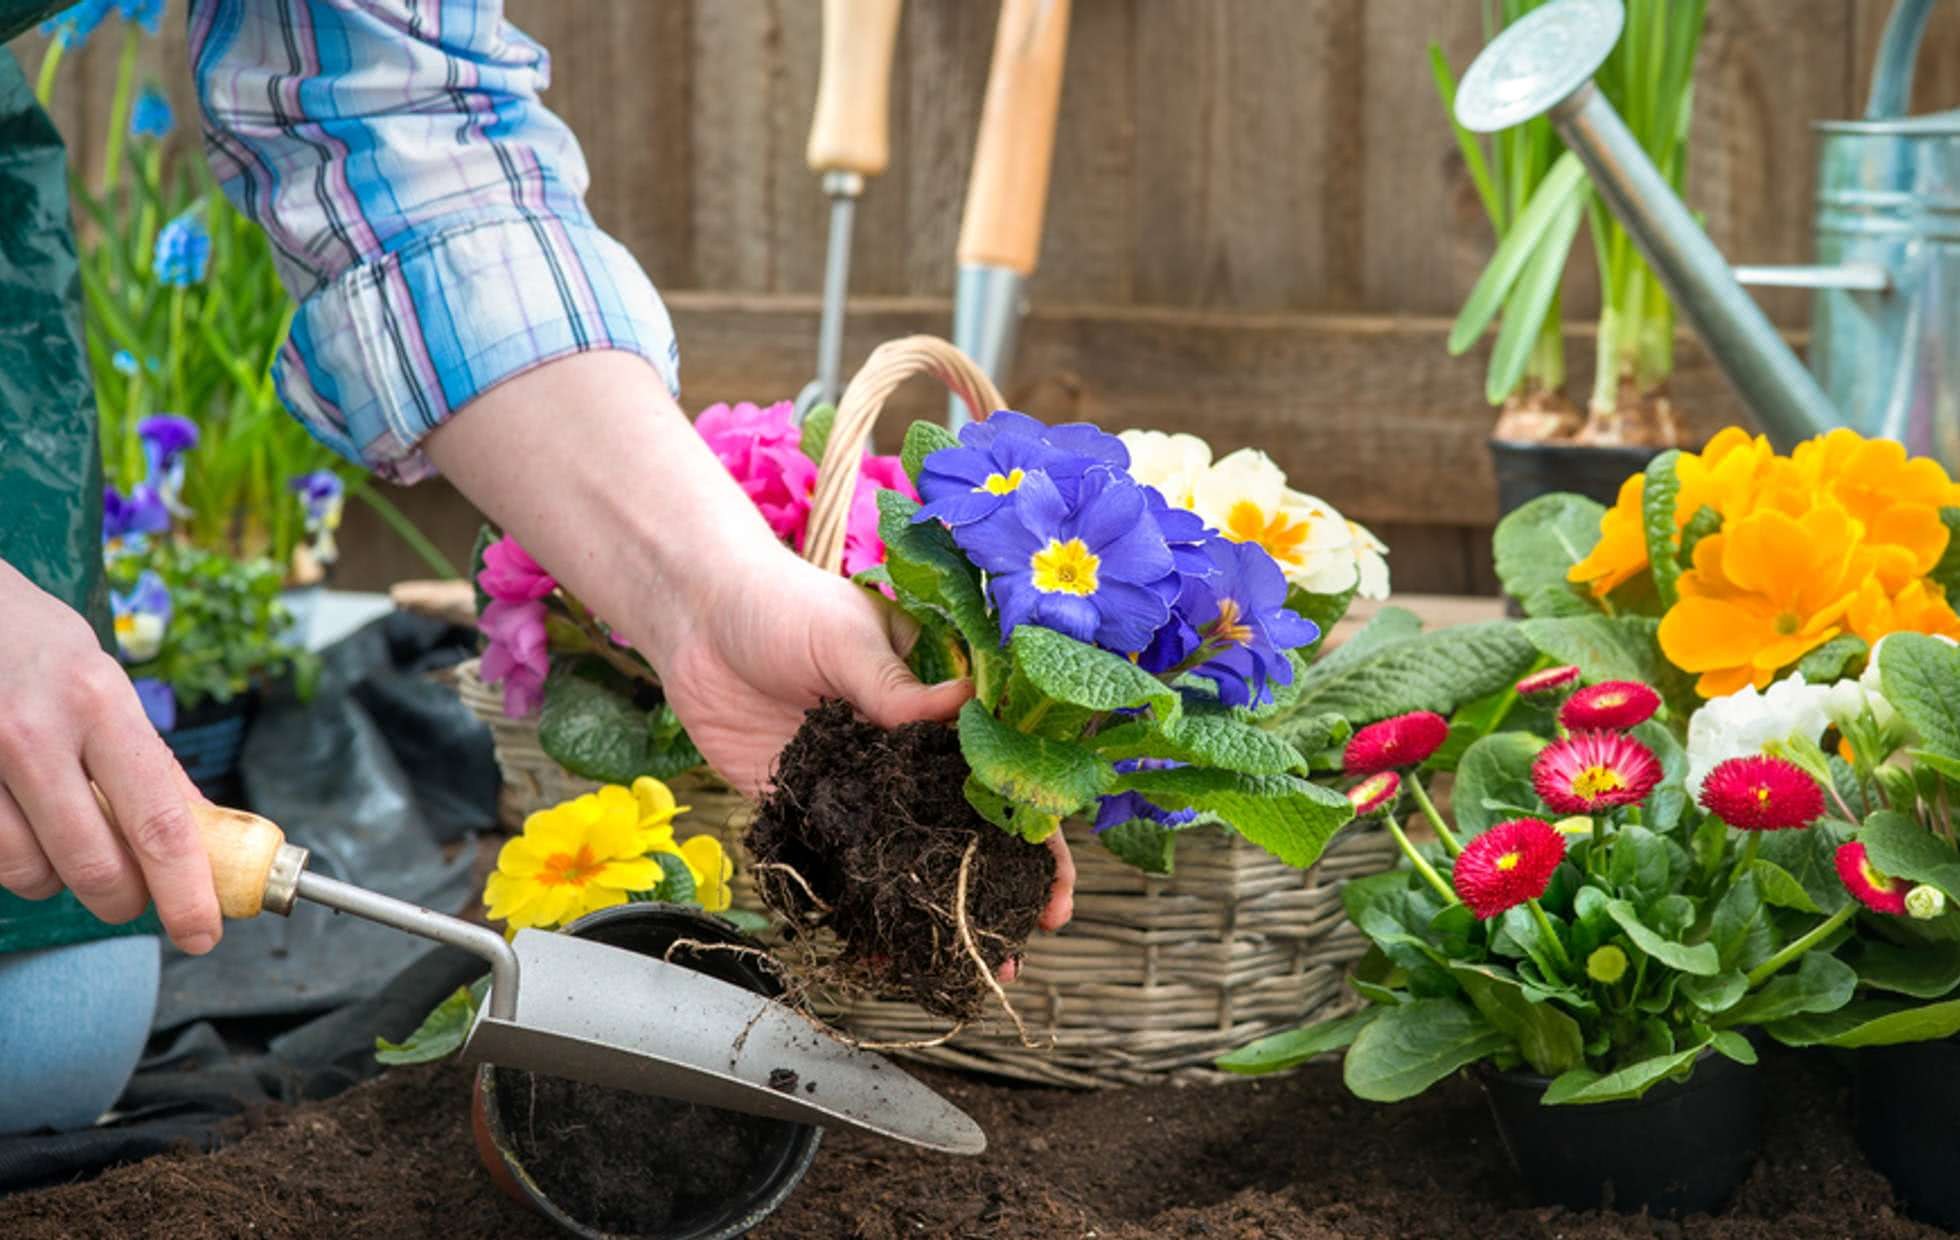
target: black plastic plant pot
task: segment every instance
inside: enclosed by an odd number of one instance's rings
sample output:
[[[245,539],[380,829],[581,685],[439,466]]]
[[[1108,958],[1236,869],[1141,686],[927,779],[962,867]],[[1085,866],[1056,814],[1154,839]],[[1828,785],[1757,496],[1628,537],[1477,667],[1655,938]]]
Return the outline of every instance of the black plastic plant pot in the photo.
[[[1960,1109],[1960,1039],[1864,1048],[1853,1053],[1856,1136],[1870,1163],[1890,1180],[1896,1193],[1914,1217],[1950,1230],[1960,1230],[1960,1169],[1952,1137],[1954,1118]]]
[[[256,694],[246,692],[223,703],[208,699],[192,709],[180,711],[174,727],[162,737],[204,797],[220,805],[239,805],[242,798],[240,759],[248,726],[256,712]]]
[[[1488,441],[1497,477],[1500,517],[1543,495],[1560,492],[1580,494],[1611,507],[1627,477],[1644,469],[1660,450],[1650,447],[1538,443],[1493,439]]]
[[[1548,1107],[1539,1101],[1550,1079],[1533,1073],[1489,1071],[1479,1074],[1507,1153],[1536,1203],[1578,1210],[1602,1209],[1669,1217],[1711,1212],[1721,1207],[1746,1178],[1759,1150],[1764,1098],[1760,1072],[1718,1055],[1704,1054],[1686,1082],[1662,1082],[1638,1100]]]
[[[756,1117],[681,1102],[599,1092],[598,1099],[619,1098],[632,1107],[636,1127],[689,1134],[686,1149],[666,1165],[685,1165],[686,1177],[670,1194],[657,1217],[642,1216],[617,1203],[585,1214],[565,1183],[550,1182],[552,1162],[594,1149],[607,1138],[579,1114],[539,1114],[534,1085],[550,1079],[483,1064],[473,1083],[473,1124],[479,1157],[495,1182],[512,1199],[544,1216],[566,1233],[592,1240],[637,1237],[659,1240],[725,1240],[745,1234],[788,1199],[813,1162],[822,1134],[820,1127]],[[631,903],[594,912],[568,926],[564,932],[649,955],[665,956],[672,945],[684,940],[754,946],[728,923],[692,908],[652,903]],[[780,984],[750,956],[735,953],[681,949],[671,961],[772,997],[780,993]],[[636,1166],[615,1179],[630,1188],[641,1171]],[[739,1150],[736,1155],[718,1157],[712,1150]],[[537,1165],[526,1165],[526,1148]]]

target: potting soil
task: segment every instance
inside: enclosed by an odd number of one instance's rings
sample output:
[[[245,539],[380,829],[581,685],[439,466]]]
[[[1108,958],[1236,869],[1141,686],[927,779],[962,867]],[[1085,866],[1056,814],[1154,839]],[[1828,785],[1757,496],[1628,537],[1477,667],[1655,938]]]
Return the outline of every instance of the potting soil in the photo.
[[[1851,1137],[1845,1079],[1826,1056],[1772,1052],[1764,1058],[1770,1104],[1763,1157],[1727,1210],[1678,1222],[1534,1208],[1523,1198],[1475,1085],[1460,1079],[1396,1107],[1356,1102],[1340,1084],[1338,1064],[1317,1064],[1291,1076],[1208,1087],[1156,1087],[1089,1093],[1001,1085],[936,1073],[926,1078],[985,1126],[992,1147],[972,1160],[928,1154],[876,1137],[832,1131],[798,1192],[754,1234],[771,1240],[1098,1237],[1103,1240],[1185,1237],[1310,1240],[1406,1237],[1543,1238],[1663,1237],[1804,1240],[1929,1237],[1946,1234],[1902,1218],[1884,1179],[1863,1162]],[[214,1154],[173,1153],[110,1172],[96,1181],[0,1199],[0,1237],[30,1240],[375,1237],[391,1240],[554,1237],[551,1226],[503,1198],[477,1164],[470,1139],[468,1072],[450,1064],[394,1071],[327,1103],[259,1110],[233,1124],[230,1144]]]

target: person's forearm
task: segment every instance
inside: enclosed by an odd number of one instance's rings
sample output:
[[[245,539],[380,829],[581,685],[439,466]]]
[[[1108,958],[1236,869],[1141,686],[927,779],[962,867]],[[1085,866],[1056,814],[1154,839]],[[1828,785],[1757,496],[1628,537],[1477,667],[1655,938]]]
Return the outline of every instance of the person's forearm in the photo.
[[[594,351],[552,361],[488,390],[430,435],[422,445],[441,472],[595,613],[651,648],[644,651],[657,666],[682,635],[678,630],[717,580],[784,552],[760,515],[693,429],[650,364],[624,351]]]

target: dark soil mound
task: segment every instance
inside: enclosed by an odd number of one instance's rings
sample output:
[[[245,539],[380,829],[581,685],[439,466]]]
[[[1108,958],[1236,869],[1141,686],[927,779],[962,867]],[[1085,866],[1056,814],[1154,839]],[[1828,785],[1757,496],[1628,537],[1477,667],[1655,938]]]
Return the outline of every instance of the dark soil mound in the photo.
[[[773,789],[761,805],[747,837],[758,891],[806,943],[819,928],[833,932],[842,946],[809,979],[909,1000],[935,1014],[962,1021],[977,1017],[991,992],[986,978],[1020,951],[1034,929],[1054,878],[1054,859],[1047,849],[1027,844],[987,822],[966,801],[963,790],[969,770],[952,727],[934,723],[908,724],[888,733],[858,718],[847,704],[832,700],[811,711],[781,756]],[[984,972],[972,957],[975,949],[985,962]]]
[[[1478,1089],[1459,1079],[1409,1103],[1385,1108],[1348,1097],[1336,1065],[1318,1064],[1289,1077],[1202,1088],[1154,1087],[1086,1094],[998,1085],[933,1073],[927,1080],[984,1125],[992,1147],[977,1160],[924,1154],[882,1139],[840,1131],[829,1134],[805,1183],[755,1234],[773,1240],[879,1240],[921,1236],[1029,1240],[1096,1235],[1108,1240],[1190,1237],[1304,1240],[1679,1238],[1683,1240],[1918,1240],[1946,1234],[1901,1218],[1885,1181],[1864,1162],[1852,1140],[1844,1080],[1826,1057],[1775,1052],[1765,1056],[1769,1104],[1763,1157],[1736,1199],[1722,1214],[1672,1222],[1529,1207],[1506,1163]],[[396,1071],[329,1102],[265,1114],[218,1154],[165,1156],[114,1171],[93,1182],[0,1199],[0,1235],[13,1240],[208,1240],[213,1237],[312,1240],[331,1235],[397,1240],[541,1240],[557,1233],[501,1196],[476,1164],[469,1133],[467,1073],[445,1065]]]

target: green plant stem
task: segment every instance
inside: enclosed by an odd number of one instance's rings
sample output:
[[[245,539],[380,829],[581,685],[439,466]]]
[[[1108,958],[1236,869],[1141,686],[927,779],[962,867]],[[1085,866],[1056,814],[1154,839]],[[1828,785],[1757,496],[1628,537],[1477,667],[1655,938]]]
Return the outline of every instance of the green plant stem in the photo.
[[[1018,730],[1024,733],[1032,734],[1036,727],[1052,708],[1055,704],[1053,699],[1044,698],[1033,707],[1016,725]]]
[[[1844,906],[1806,934],[1789,944],[1749,973],[1747,979],[1751,989],[1761,985],[1777,972],[1799,959],[1822,942],[1854,916],[1858,907],[1855,901],[1848,901]]]
[[[1414,846],[1392,813],[1383,816],[1383,822],[1395,842],[1416,871],[1444,900],[1447,905],[1461,902],[1458,896]]]
[[[38,104],[45,109],[51,102],[57,69],[64,55],[66,45],[63,37],[55,36],[49,43],[43,54],[38,70],[35,97]]]
[[[101,187],[105,199],[118,186],[123,156],[123,149],[131,109],[137,60],[142,36],[139,25],[126,21],[109,117],[109,126],[105,141]]]
[[[566,604],[567,614],[590,644],[590,651],[627,677],[658,686],[659,681],[655,674],[612,642],[589,611],[572,596],[560,590],[557,597]]]
[[[1739,856],[1738,862],[1731,876],[1729,886],[1734,887],[1749,871],[1758,855],[1761,831],[1750,831]]]
[[[167,344],[171,405],[172,412],[187,412],[184,400],[184,358],[183,321],[187,291],[185,285],[179,284],[171,287]]]
[[[363,477],[353,481],[348,489],[365,503],[442,579],[460,579],[463,575],[432,541],[427,538],[392,502],[378,492]]]
[[[1416,772],[1412,771],[1406,782],[1414,799],[1450,857],[1454,858],[1462,852],[1461,846],[1433,803]]]
[[[1527,900],[1527,904],[1542,933],[1545,937],[1562,973],[1570,974],[1573,968],[1572,961],[1545,912],[1536,898]]]

